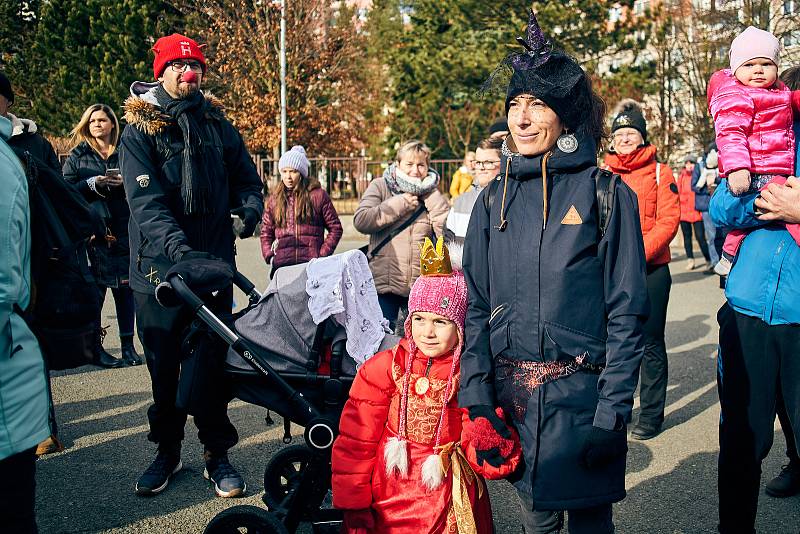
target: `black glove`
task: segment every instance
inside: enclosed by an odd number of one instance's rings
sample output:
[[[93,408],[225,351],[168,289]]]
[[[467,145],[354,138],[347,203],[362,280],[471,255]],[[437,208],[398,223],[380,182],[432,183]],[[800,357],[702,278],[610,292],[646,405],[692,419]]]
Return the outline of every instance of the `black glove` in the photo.
[[[243,226],[239,234],[239,238],[248,238],[252,236],[259,219],[259,214],[257,210],[247,206],[244,206],[231,210],[231,214],[238,216],[243,222]]]
[[[487,450],[475,449],[477,462],[480,467],[485,462],[493,467],[498,468],[507,460],[501,455],[499,447],[494,447]]]
[[[476,405],[468,408],[469,418],[473,421],[481,416],[490,422],[495,432],[503,438],[508,439],[512,438],[511,432],[504,421],[496,414],[494,407],[487,405]]]
[[[180,261],[195,260],[199,259],[212,260],[218,260],[219,258],[207,252],[190,250],[182,254]]]
[[[627,441],[627,434],[626,430],[607,430],[593,426],[590,433],[587,437],[581,452],[580,458],[582,465],[588,469],[594,469],[604,466],[625,455],[628,450]]]

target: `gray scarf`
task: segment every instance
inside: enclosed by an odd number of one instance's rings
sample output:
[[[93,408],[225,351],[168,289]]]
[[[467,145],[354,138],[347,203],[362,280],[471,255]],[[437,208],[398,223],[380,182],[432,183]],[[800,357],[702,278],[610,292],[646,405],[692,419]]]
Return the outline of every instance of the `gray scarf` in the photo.
[[[200,132],[202,127],[198,124],[197,119],[202,117],[206,107],[206,99],[199,91],[195,92],[183,99],[173,99],[166,91],[162,85],[158,85],[155,91],[156,98],[162,109],[176,120],[182,132],[183,142],[181,174],[181,192],[185,214],[211,214],[210,189],[210,182],[207,172],[208,167],[205,163],[205,146]]]
[[[397,162],[390,165],[386,170],[383,175],[389,189],[394,194],[410,193],[416,196],[423,196],[431,192],[437,188],[440,180],[439,175],[433,170],[429,168],[428,175],[420,181],[410,178],[397,168]]]

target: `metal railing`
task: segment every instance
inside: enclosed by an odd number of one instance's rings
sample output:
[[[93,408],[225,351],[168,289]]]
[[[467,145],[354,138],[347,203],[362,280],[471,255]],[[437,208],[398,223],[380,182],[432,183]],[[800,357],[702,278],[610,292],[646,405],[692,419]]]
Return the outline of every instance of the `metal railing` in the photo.
[[[353,214],[362,195],[372,180],[381,177],[390,162],[370,160],[362,157],[331,157],[327,158],[310,158],[309,176],[316,177],[334,202],[339,214]],[[278,160],[254,154],[253,158],[262,181],[270,191],[277,185],[279,179]],[[441,177],[439,188],[442,193],[448,193],[453,174],[462,164],[462,160],[432,160],[430,165]]]

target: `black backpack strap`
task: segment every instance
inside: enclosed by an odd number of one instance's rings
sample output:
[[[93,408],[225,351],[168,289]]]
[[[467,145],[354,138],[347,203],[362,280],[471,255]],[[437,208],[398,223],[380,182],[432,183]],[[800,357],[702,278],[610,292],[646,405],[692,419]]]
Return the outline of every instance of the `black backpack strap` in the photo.
[[[598,209],[598,226],[602,237],[605,233],[611,218],[612,209],[614,204],[614,199],[617,183],[621,176],[606,169],[598,168],[595,173],[597,203]]]
[[[376,256],[378,252],[398,235],[416,221],[426,210],[424,203],[421,203],[419,207],[414,211],[410,217],[399,226],[392,230],[387,237],[366,254],[369,261]]]
[[[499,185],[500,180],[498,175],[498,177],[492,180],[487,187],[486,193],[483,198],[484,206],[488,214],[491,214],[491,211]]]

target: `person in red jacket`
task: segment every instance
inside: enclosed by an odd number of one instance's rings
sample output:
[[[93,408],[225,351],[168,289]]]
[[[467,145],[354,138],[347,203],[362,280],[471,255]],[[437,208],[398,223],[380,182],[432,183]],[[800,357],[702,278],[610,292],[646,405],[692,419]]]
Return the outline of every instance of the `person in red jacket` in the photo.
[[[332,255],[343,234],[343,229],[337,213],[328,195],[321,187],[317,180],[309,178],[309,161],[303,146],[295,145],[279,159],[279,170],[281,174],[281,181],[265,203],[260,235],[262,254],[267,263],[272,263],[272,273],[280,267],[307,262],[314,258]]]
[[[668,377],[668,363],[665,342],[665,329],[668,301],[672,281],[668,265],[671,258],[669,244],[677,233],[680,217],[678,189],[670,167],[656,161],[656,148],[647,142],[646,122],[640,106],[634,100],[622,100],[612,124],[613,142],[605,162],[607,168],[620,175],[625,183],[636,193],[645,251],[648,296],[650,301],[650,315],[644,326],[645,340],[645,349],[641,367],[639,419],[631,434],[634,439],[647,440],[659,434],[663,425]]]
[[[511,474],[518,464],[521,453],[518,438],[507,426],[497,430],[497,448],[489,455],[476,455],[474,443],[465,439],[464,427],[473,424],[457,403],[464,322],[467,305],[467,291],[463,273],[451,270],[448,252],[440,237],[436,247],[427,238],[422,248],[422,274],[412,287],[409,299],[409,314],[405,322],[405,337],[393,348],[374,355],[359,369],[341,416],[340,431],[332,450],[332,485],[334,506],[344,511],[345,533],[350,534],[493,533],[492,517],[488,494],[482,474],[497,478]],[[479,417],[473,425],[483,424],[493,434],[490,423]]]
[[[680,226],[683,236],[684,247],[687,258],[687,270],[692,270],[697,267],[693,254],[692,235],[693,231],[707,264],[711,263],[701,213],[695,209],[695,194],[691,187],[692,176],[694,171],[695,162],[694,158],[688,157],[685,162],[677,181],[680,204]]]

